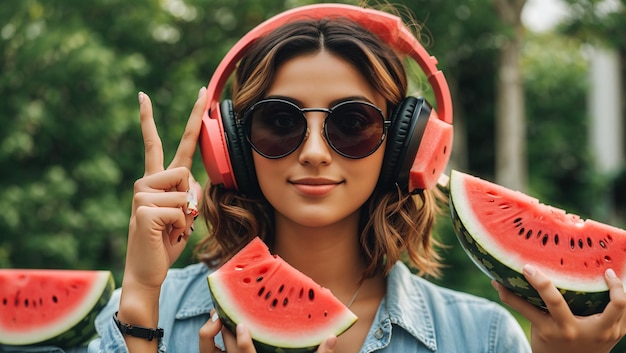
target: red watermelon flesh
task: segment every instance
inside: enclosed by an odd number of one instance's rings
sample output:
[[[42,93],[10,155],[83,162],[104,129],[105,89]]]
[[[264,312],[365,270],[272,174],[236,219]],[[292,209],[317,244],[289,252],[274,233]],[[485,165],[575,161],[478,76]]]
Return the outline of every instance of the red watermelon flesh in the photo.
[[[331,335],[339,335],[353,325],[358,318],[327,289],[322,287],[277,256],[271,255],[268,248],[258,236],[220,268],[208,276],[208,283],[218,314],[226,326],[233,330],[237,323],[244,323],[249,329],[257,351],[309,352],[313,352],[324,339]]]
[[[575,314],[584,315],[601,312],[608,302],[608,288],[604,278],[605,271],[610,267],[622,278],[626,279],[626,231],[592,220],[583,220],[579,216],[567,213],[563,210],[544,204],[527,195],[458,171],[452,171],[450,179],[450,202],[455,230],[464,248],[481,269],[507,287],[538,306],[543,307],[543,302],[521,274],[524,264],[532,264],[546,274],[561,291]]]
[[[84,343],[95,335],[94,319],[97,314],[107,303],[114,289],[113,275],[108,271],[13,269],[0,269],[0,344],[11,345],[50,345],[62,347],[73,347]]]

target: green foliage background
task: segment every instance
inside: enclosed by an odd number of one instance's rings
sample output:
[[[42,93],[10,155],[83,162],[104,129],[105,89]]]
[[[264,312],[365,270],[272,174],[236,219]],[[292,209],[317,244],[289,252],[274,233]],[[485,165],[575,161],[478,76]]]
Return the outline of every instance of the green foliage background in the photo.
[[[280,0],[133,0],[8,0],[0,8],[0,213],[0,267],[95,269],[111,269],[121,283],[133,182],[143,174],[143,151],[136,96],[141,89],[152,97],[157,124],[164,144],[167,162],[172,156],[199,88],[207,83],[222,56],[250,28],[283,9],[314,1]],[[524,54],[524,82],[526,86],[531,195],[584,216],[597,215],[607,178],[594,171],[592,158],[586,146],[588,119],[585,106],[587,90],[587,60],[581,53],[581,39],[612,33],[611,38],[626,38],[624,15],[602,25],[584,10],[564,33],[528,34]],[[490,0],[416,0],[403,3],[421,25],[425,47],[441,61],[439,65],[457,88],[454,98],[468,133],[468,172],[493,181],[494,171],[494,90],[498,47],[508,31],[498,21]],[[458,244],[445,215],[438,229],[438,236],[448,247],[443,252],[447,268],[439,284],[498,300],[486,277],[473,266]],[[199,157],[192,170],[201,183],[207,180]],[[182,266],[194,261],[187,250],[175,266]],[[594,1],[569,0],[592,8]],[[625,42],[612,42],[624,54]],[[196,231],[195,239],[205,234],[202,229]]]

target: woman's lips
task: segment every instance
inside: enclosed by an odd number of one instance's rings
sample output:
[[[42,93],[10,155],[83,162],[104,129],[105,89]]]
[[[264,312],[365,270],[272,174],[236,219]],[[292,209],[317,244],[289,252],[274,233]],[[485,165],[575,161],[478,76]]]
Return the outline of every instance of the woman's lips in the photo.
[[[297,191],[304,195],[317,197],[324,196],[328,194],[338,187],[338,185],[341,183],[336,181],[324,179],[299,179],[301,180],[292,181],[291,184],[295,187]]]

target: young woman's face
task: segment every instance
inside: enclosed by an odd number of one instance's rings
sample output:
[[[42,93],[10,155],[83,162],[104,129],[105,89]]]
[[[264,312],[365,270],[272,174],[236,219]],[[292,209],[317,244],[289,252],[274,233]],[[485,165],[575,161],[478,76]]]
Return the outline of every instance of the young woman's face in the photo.
[[[352,159],[344,157],[332,149],[328,144],[322,133],[326,112],[305,112],[308,130],[308,135],[301,145],[292,153],[277,159],[268,159],[253,151],[253,156],[258,179],[262,192],[275,209],[278,222],[282,219],[306,226],[317,227],[331,225],[351,217],[357,220],[359,209],[373,192],[379,176],[384,154],[384,142],[372,155],[359,159]],[[301,108],[330,108],[343,101],[354,100],[369,102],[386,112],[386,101],[351,64],[326,52],[320,52],[315,54],[297,57],[286,62],[279,68],[265,98],[279,98],[293,102]]]

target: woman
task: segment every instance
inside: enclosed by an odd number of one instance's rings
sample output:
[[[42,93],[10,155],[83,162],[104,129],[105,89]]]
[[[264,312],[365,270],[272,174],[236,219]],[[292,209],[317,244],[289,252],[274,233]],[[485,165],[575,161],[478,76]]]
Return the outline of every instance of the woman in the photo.
[[[139,93],[141,123],[146,149],[145,175],[135,183],[125,272],[119,304],[116,296],[96,321],[101,337],[90,344],[90,351],[153,352],[157,350],[215,352],[255,352],[244,322],[232,333],[223,328],[213,309],[206,282],[206,276],[258,234],[277,255],[328,289],[360,318],[357,323],[340,337],[327,337],[317,352],[440,352],[526,352],[531,351],[523,332],[506,310],[489,301],[435,286],[412,274],[401,260],[406,253],[408,264],[425,274],[438,274],[438,259],[430,235],[440,197],[432,188],[413,195],[403,183],[382,181],[387,169],[392,128],[407,94],[407,79],[402,61],[387,43],[353,20],[337,17],[301,20],[280,25],[246,49],[235,75],[231,104],[222,105],[223,113],[235,116],[242,135],[237,148],[249,151],[248,182],[234,189],[212,184],[205,189],[202,211],[211,232],[196,248],[202,263],[180,270],[168,270],[186,244],[194,221],[193,181],[189,172],[207,103],[206,90],[201,89],[175,157],[168,169],[163,169],[163,155],[148,95]],[[541,272],[527,265],[525,275],[547,303],[550,314],[542,312],[497,285],[501,300],[522,313],[533,323],[531,343],[534,352],[608,352],[624,333],[622,318],[626,300],[620,280],[609,270],[606,279],[611,291],[611,302],[603,314],[584,318],[574,317],[557,290]],[[360,138],[352,144],[344,142],[356,134]]]

